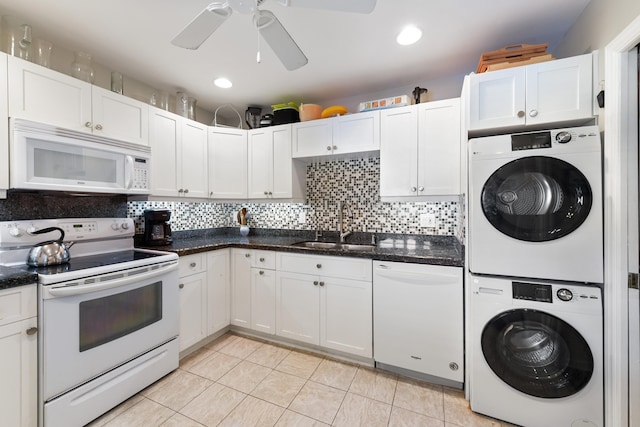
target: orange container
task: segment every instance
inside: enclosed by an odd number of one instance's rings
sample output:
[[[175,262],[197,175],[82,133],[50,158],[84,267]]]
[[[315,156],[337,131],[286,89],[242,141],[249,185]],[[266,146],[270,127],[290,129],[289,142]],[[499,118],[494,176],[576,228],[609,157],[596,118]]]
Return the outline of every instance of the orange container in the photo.
[[[323,110],[322,106],[315,104],[301,104],[299,108],[300,118],[301,121],[306,121],[313,120],[321,118],[321,114]]]

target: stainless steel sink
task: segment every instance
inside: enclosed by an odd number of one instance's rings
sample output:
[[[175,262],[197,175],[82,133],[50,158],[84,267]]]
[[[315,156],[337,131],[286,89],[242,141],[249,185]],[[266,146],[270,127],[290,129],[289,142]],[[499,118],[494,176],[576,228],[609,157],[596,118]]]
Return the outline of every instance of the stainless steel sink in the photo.
[[[374,245],[362,244],[354,244],[331,242],[305,241],[292,244],[292,246],[321,249],[343,250],[346,251],[372,251],[376,248]]]

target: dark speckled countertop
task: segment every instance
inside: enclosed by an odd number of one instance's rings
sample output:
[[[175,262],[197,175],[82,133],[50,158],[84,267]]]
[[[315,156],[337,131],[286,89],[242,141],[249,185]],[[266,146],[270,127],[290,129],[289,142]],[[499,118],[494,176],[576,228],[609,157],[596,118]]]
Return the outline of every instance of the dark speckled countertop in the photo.
[[[233,247],[326,255],[366,258],[377,260],[453,266],[464,266],[464,248],[454,236],[413,235],[376,233],[377,245],[373,251],[353,251],[292,246],[295,242],[316,240],[313,231],[276,230],[270,229],[252,229],[248,237],[241,237],[237,227],[215,229],[173,232],[174,243],[164,246],[148,246],[138,241],[138,247],[174,252],[181,256],[224,248]],[[372,233],[354,233],[346,239],[346,243],[371,243]],[[338,240],[337,232],[324,232],[318,240],[334,242]]]
[[[20,286],[36,283],[37,281],[37,275],[34,273],[27,272],[21,269],[9,267],[0,266],[0,289],[5,289]]]

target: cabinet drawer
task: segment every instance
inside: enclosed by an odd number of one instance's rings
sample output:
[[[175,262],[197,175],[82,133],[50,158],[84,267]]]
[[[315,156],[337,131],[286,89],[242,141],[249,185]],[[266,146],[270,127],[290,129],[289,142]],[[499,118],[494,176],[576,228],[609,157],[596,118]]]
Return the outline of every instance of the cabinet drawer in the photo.
[[[38,315],[37,314],[37,289],[35,284],[0,290],[0,325],[4,325]]]
[[[276,253],[272,251],[254,250],[251,259],[251,266],[256,268],[275,269],[276,263]]]
[[[196,254],[180,257],[179,262],[179,276],[182,277],[193,274],[205,271],[206,269],[206,253],[199,253],[201,254]]]
[[[298,273],[309,274],[348,279],[368,281],[372,280],[372,261],[368,259],[298,254],[288,253],[277,253],[277,269],[280,271],[286,271]]]

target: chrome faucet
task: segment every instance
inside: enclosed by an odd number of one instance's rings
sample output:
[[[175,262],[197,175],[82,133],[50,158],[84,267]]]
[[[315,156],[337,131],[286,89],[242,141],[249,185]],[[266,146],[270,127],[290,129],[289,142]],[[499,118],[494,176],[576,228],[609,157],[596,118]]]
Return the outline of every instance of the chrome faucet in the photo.
[[[339,239],[340,243],[344,243],[346,237],[347,237],[353,233],[350,231],[343,232],[343,206],[348,204],[346,202],[338,201],[338,209],[339,213],[338,226]]]

